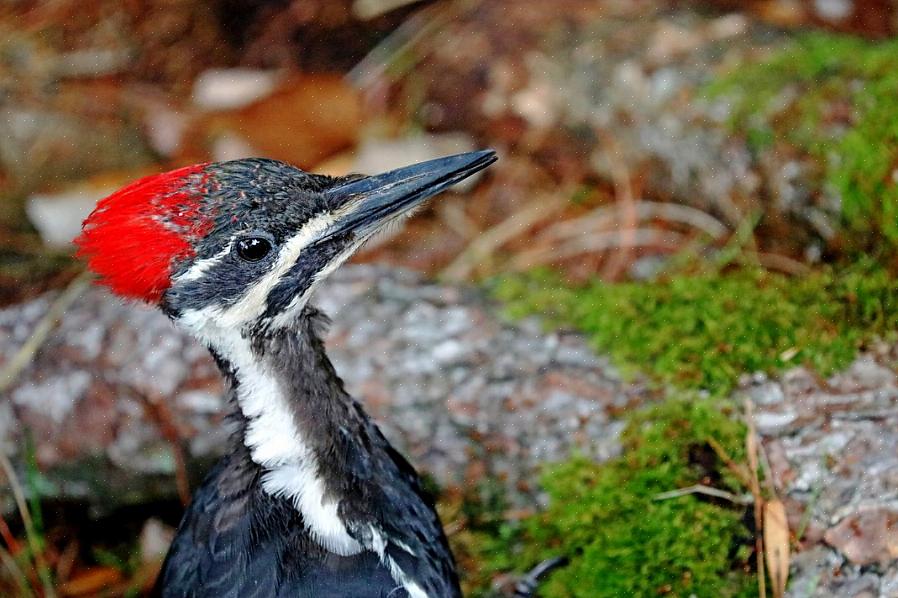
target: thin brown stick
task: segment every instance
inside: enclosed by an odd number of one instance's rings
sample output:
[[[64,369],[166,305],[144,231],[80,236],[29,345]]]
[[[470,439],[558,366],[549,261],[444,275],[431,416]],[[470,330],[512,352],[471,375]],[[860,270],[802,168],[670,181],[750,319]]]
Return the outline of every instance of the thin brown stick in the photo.
[[[26,531],[26,536],[32,556],[36,564],[46,598],[55,598],[56,594],[49,579],[49,569],[39,545],[31,516],[22,487],[7,455],[0,450],[0,468],[2,468],[12,490],[14,498]]]
[[[746,435],[746,450],[749,463],[750,475],[750,490],[755,499],[754,504],[756,559],[758,575],[758,586],[759,598],[766,598],[766,582],[764,542],[763,538],[765,501],[762,495],[758,474],[758,442],[753,417],[753,403],[747,398],[745,404],[745,416],[748,429]]]
[[[758,445],[759,462],[764,475],[764,484],[768,494],[771,499],[778,498],[778,494],[775,483],[770,462],[763,444],[759,442]]]
[[[641,199],[635,203],[634,208],[640,221],[658,219],[688,226],[697,230],[716,240],[723,238],[728,234],[729,230],[725,225],[711,215],[690,206],[679,204],[652,201]],[[616,222],[618,212],[615,206],[601,206],[582,216],[562,221],[547,227],[539,236],[539,241],[551,243],[577,236],[590,234],[607,228]]]
[[[771,270],[776,270],[791,275],[803,275],[808,274],[811,270],[808,266],[803,263],[783,255],[763,252],[757,252],[755,256],[758,262],[765,268]]]
[[[30,597],[34,595],[29,583],[28,578],[18,565],[14,557],[4,548],[0,546],[0,558],[12,577],[19,587],[22,596]]]
[[[707,441],[720,459],[727,465],[731,472],[739,478],[741,483],[746,487],[750,487],[751,483],[750,476],[743,465],[736,463],[730,456],[722,445],[713,438],[708,438]]]
[[[413,48],[432,39],[435,32],[452,19],[460,8],[457,2],[447,2],[425,7],[417,11],[387,36],[347,73],[346,80],[358,89],[364,89],[369,87],[385,75],[390,74],[395,81],[422,60],[426,52],[417,52],[413,59],[404,62],[399,59],[409,55]]]
[[[663,500],[696,494],[700,494],[722,499],[736,504],[745,505],[752,504],[754,499],[750,496],[741,496],[709,486],[700,484],[690,486],[658,494],[653,497],[654,500]]]
[[[19,552],[20,548],[18,541],[16,540],[4,518],[0,514],[0,537],[2,537],[10,552],[15,555]]]
[[[419,0],[355,0],[352,5],[353,14],[358,18],[362,20],[371,20],[407,5],[421,1]]]
[[[185,455],[182,445],[184,434],[176,418],[162,401],[154,401],[140,392],[136,394],[141,398],[147,418],[154,423],[162,436],[170,445],[175,463],[175,481],[180,500],[185,507],[190,503],[191,495]]]
[[[70,282],[66,288],[53,302],[46,313],[38,323],[28,340],[10,360],[4,364],[0,372],[0,394],[10,387],[21,373],[32,361],[35,355],[54,329],[65,311],[81,294],[87,287],[92,277],[89,272],[83,272]]]
[[[673,251],[683,246],[683,235],[674,231],[645,228],[635,229],[625,240],[620,234],[614,231],[603,232],[571,239],[554,247],[541,248],[519,252],[511,261],[509,265],[514,270],[521,270],[535,266],[548,264],[573,257],[589,253],[597,253],[619,247],[621,242],[625,241],[631,244],[629,248],[646,247],[654,247],[669,251]]]
[[[533,200],[523,209],[517,211],[504,221],[477,236],[470,244],[441,274],[441,278],[452,281],[459,281],[467,278],[476,265],[480,263],[508,241],[525,233],[538,223],[543,221],[561,209],[566,203],[566,198],[571,194],[565,191],[540,196]]]

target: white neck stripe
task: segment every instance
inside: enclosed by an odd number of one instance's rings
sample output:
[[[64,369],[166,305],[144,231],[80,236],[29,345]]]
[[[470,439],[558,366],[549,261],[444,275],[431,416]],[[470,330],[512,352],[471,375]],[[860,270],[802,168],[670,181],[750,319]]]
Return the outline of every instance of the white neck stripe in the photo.
[[[318,466],[314,451],[303,442],[303,436],[297,426],[289,402],[277,380],[252,353],[249,340],[234,330],[224,330],[207,326],[197,329],[193,325],[199,322],[209,322],[209,316],[200,310],[185,313],[179,320],[209,346],[215,349],[232,367],[237,380],[236,399],[247,422],[244,440],[253,461],[265,470],[262,480],[263,490],[270,495],[289,499],[302,516],[305,525],[312,538],[325,549],[343,556],[355,554],[363,550],[363,546],[351,537],[337,513],[339,501],[325,497],[324,484],[318,473]]]

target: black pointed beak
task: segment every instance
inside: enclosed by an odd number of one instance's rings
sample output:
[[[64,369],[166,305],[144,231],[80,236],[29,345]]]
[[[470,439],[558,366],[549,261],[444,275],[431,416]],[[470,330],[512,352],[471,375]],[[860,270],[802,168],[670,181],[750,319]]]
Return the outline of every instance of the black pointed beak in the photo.
[[[324,237],[330,237],[348,232],[361,236],[366,236],[380,229],[384,224],[416,207],[426,200],[462,180],[485,168],[497,160],[496,153],[490,149],[440,158],[405,167],[385,173],[349,181],[327,191],[338,199],[342,206],[340,212]]]

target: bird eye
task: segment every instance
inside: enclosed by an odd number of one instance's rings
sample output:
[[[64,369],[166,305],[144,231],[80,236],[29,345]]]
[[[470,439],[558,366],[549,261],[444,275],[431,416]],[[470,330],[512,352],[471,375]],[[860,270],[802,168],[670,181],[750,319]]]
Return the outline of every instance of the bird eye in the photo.
[[[245,261],[254,262],[261,260],[270,252],[272,247],[270,242],[267,239],[256,237],[238,240],[236,246],[237,255]]]

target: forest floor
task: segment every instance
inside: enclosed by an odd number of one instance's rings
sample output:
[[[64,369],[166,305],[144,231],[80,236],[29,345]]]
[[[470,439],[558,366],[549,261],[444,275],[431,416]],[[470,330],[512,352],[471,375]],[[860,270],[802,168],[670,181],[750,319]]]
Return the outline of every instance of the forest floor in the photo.
[[[114,2],[51,2],[18,2],[0,8],[0,135],[0,437],[0,448],[11,458],[28,504],[2,495],[0,592],[131,595],[147,589],[186,497],[225,442],[219,380],[207,355],[152,311],[121,305],[99,289],[87,289],[69,243],[96,200],[137,176],[199,161],[266,155],[326,173],[374,172],[458,151],[494,146],[501,160],[474,184],[436,200],[393,236],[369,248],[318,297],[335,319],[328,343],[342,377],[432,483],[470,595],[506,592],[524,570],[554,555],[571,560],[547,579],[543,596],[748,596],[764,591],[774,596],[898,596],[898,433],[896,229],[898,53],[894,41],[857,38],[834,28],[880,37],[895,33],[867,27],[862,2],[839,28],[795,2],[750,2],[738,13],[717,2],[415,2],[372,16],[379,2],[319,0],[281,4],[147,0],[126,8]]]

